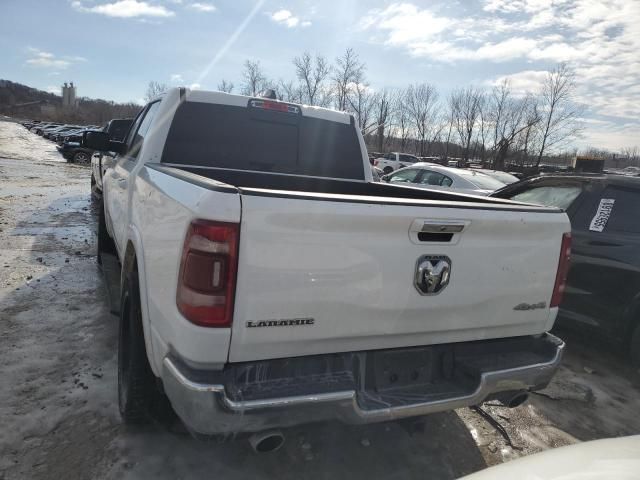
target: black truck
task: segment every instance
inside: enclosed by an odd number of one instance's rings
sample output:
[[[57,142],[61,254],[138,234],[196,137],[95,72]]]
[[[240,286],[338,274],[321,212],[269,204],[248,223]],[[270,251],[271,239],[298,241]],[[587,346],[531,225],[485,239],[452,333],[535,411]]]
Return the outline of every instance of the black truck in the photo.
[[[606,337],[629,351],[634,367],[640,365],[640,177],[608,174],[576,174],[544,175],[513,184],[495,192],[491,196],[529,203],[560,207],[566,210],[572,225],[572,252],[567,284],[559,314],[557,324]]]
[[[84,142],[84,136],[87,131],[96,131],[96,129],[86,129],[72,132],[72,134],[64,137],[62,143],[56,148],[68,161],[76,163],[87,163],[91,161],[94,151],[86,146]],[[101,129],[98,130],[108,133],[111,138],[116,141],[122,141],[131,125],[132,119],[112,119]]]

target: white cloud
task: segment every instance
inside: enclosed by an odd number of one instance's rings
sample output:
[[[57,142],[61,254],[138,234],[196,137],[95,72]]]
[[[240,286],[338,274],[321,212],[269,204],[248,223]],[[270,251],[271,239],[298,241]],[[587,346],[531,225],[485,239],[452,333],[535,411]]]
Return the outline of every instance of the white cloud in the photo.
[[[170,79],[171,82],[180,84],[184,83],[184,80],[181,74],[171,74]]]
[[[70,66],[75,63],[86,62],[86,58],[78,56],[66,56],[58,57],[52,53],[28,46],[27,50],[29,58],[25,61],[26,65],[41,68],[49,68],[57,70],[67,69]],[[49,74],[51,75],[60,74],[56,71]]]
[[[199,90],[201,87],[202,86],[198,83],[193,83],[189,85],[189,88],[192,90]]]
[[[72,7],[77,10],[83,12],[100,14],[111,17],[124,18],[147,17],[171,17],[176,14],[162,5],[152,4],[145,1],[133,0],[119,0],[109,3],[104,3],[96,5],[86,6],[81,1],[77,0],[71,3]]]
[[[492,86],[500,84],[505,80],[508,80],[512,91],[517,95],[522,95],[539,91],[542,86],[544,81],[548,74],[548,72],[544,70],[526,70],[512,74],[500,76],[486,83]]]
[[[61,90],[62,89],[58,86],[57,86],[50,85],[46,87],[45,91],[49,93],[58,94],[60,94]]]
[[[197,10],[201,12],[215,12],[217,9],[214,5],[209,3],[204,3],[197,2],[189,4],[190,9],[191,8]]]
[[[301,20],[300,17],[293,15],[291,11],[285,9],[281,9],[269,15],[271,19],[275,22],[288,28],[293,28],[299,26],[303,27],[307,27],[311,25],[311,21],[307,20]]]

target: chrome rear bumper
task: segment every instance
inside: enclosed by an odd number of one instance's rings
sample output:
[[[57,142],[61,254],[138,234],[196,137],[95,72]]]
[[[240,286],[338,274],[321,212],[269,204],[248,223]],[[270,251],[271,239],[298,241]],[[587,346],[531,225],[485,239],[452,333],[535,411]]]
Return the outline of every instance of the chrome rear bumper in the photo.
[[[435,399],[426,394],[421,398],[414,392],[399,405],[380,405],[380,401],[367,403],[368,391],[354,389],[257,399],[244,399],[232,398],[223,383],[204,383],[189,376],[189,369],[181,367],[181,363],[167,356],[164,360],[162,376],[164,388],[174,408],[189,429],[200,434],[219,434],[262,431],[269,428],[284,427],[324,420],[334,419],[353,424],[371,423],[424,415],[479,404],[501,392],[542,389],[548,384],[560,363],[565,343],[554,335],[544,334],[535,340],[545,344],[545,360],[506,368],[484,368],[477,375],[477,385],[467,393],[448,396],[441,393]],[[491,359],[490,364],[497,360]]]

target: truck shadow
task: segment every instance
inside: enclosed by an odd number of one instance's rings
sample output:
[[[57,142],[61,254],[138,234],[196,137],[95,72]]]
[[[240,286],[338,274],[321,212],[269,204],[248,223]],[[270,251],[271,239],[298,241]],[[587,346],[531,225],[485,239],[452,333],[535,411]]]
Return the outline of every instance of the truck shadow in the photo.
[[[112,472],[125,477],[146,477],[161,478],[168,471],[187,471],[190,478],[215,477],[229,479],[252,478],[311,479],[362,478],[375,479],[416,478],[454,479],[484,468],[486,464],[468,429],[454,411],[426,416],[413,423],[394,422],[360,426],[345,425],[335,422],[318,423],[283,430],[287,441],[279,451],[258,455],[250,449],[246,438],[240,437],[223,441],[194,439],[187,434],[181,435],[172,434],[162,427],[150,427],[134,435],[127,435],[124,440],[126,454]],[[128,472],[125,465],[133,465]]]

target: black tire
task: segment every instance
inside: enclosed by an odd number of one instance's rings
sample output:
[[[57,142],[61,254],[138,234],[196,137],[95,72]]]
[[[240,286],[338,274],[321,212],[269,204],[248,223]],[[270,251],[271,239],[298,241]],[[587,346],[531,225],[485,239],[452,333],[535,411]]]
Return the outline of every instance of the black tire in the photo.
[[[630,357],[632,366],[636,368],[640,368],[640,322],[635,328],[631,334],[630,347]]]
[[[392,167],[387,166],[387,167],[384,168],[383,171],[384,174],[387,175],[393,172],[394,171]]]
[[[79,151],[80,152],[76,152],[73,156],[73,161],[74,163],[85,164],[90,162],[91,161],[91,157],[87,152]]]
[[[120,319],[118,353],[118,399],[120,414],[126,424],[143,424],[149,422],[152,408],[159,394],[154,376],[149,364],[146,352],[142,322],[137,271],[132,271],[127,274],[123,287],[121,297]]]

